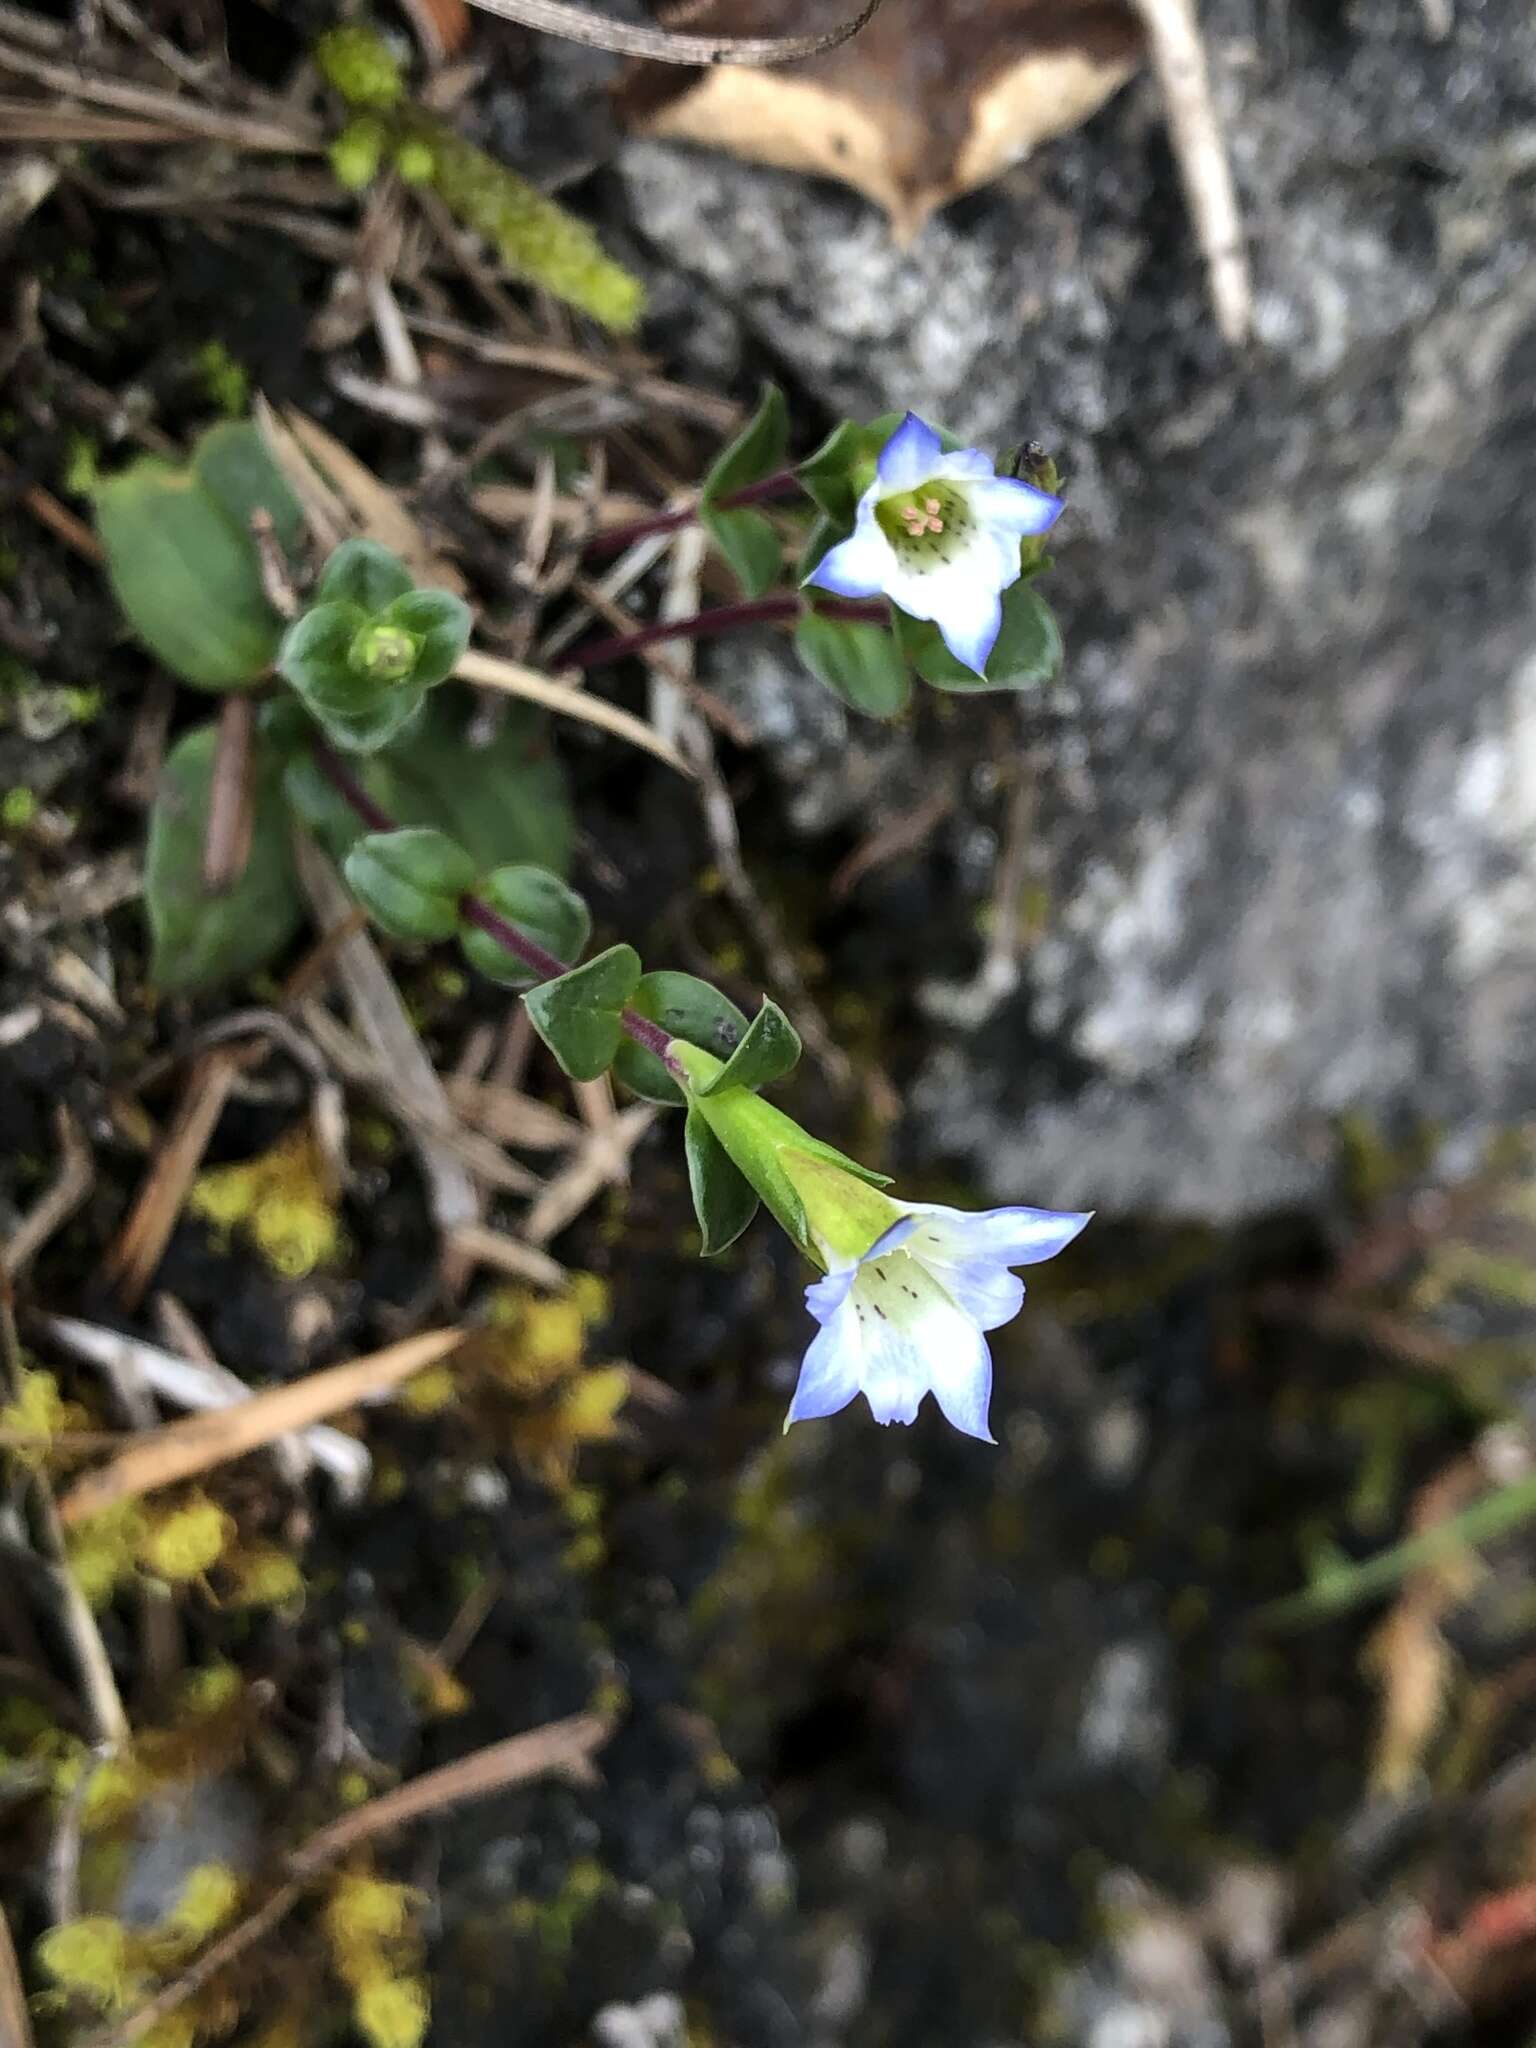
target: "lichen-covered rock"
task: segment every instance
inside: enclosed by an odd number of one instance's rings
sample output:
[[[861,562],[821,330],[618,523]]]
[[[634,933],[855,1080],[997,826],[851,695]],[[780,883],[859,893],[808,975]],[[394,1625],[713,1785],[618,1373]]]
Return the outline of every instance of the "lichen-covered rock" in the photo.
[[[1532,1107],[1519,1023],[1536,996],[1536,610],[1531,588],[1536,202],[1536,29],[1525,10],[1463,0],[1441,12],[1390,0],[1273,11],[1260,41],[1248,6],[1223,0],[1202,12],[1256,260],[1256,342],[1235,357],[1217,339],[1152,80],[1138,81],[1083,130],[936,221],[910,251],[897,250],[877,212],[837,189],[674,147],[633,143],[622,160],[627,207],[657,261],[658,330],[703,379],[778,363],[793,389],[862,416],[907,403],[981,442],[1042,438],[1071,478],[1053,583],[1069,654],[1044,737],[1031,710],[1032,902],[1017,992],[972,1036],[945,1009],[916,1094],[937,1146],[968,1156],[996,1195],[1212,1215],[1255,1211],[1315,1194],[1328,1168],[1330,1120],[1345,1109],[1472,1130]],[[828,759],[824,710],[772,646],[741,661],[715,649],[709,678],[750,709],[793,786],[799,829],[860,834],[909,806],[941,755],[968,762],[985,748],[978,705],[939,728],[931,712],[906,740],[861,729],[838,767]],[[954,865],[933,923],[947,947],[988,886]],[[933,849],[946,864],[978,822],[965,780]]]

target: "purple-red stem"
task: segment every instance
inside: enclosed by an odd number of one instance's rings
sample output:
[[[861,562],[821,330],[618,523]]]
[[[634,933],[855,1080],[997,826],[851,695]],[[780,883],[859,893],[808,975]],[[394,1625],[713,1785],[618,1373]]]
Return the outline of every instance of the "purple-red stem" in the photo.
[[[795,593],[778,594],[713,608],[690,616],[639,627],[628,633],[598,639],[577,647],[567,659],[569,665],[583,671],[613,662],[670,640],[707,638],[754,624],[799,618],[805,606]],[[827,598],[818,600],[818,609],[827,616],[857,621],[887,623],[890,613],[883,601],[842,600]]]
[[[585,556],[603,556],[619,552],[637,541],[659,534],[676,531],[694,522],[698,516],[698,505],[693,505],[647,516],[598,532],[587,541],[583,550]],[[800,487],[794,470],[782,469],[718,500],[721,509],[734,509],[788,495]]]
[[[532,939],[479,898],[468,893],[460,899],[460,910],[465,920],[479,928],[529,968],[543,982],[568,973],[568,965]],[[318,737],[313,743],[314,759],[327,780],[372,832],[387,832],[397,829],[396,821],[370,796],[335,749]],[[669,1053],[670,1035],[658,1025],[626,1006],[619,1020],[630,1038],[660,1059],[672,1073],[682,1076],[681,1064]]]

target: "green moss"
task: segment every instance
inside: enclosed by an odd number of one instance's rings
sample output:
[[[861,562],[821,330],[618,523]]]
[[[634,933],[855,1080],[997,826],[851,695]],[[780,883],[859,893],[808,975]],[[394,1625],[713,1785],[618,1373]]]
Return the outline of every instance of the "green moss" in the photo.
[[[211,404],[227,417],[240,417],[245,413],[249,399],[250,383],[248,372],[233,357],[222,341],[210,340],[197,351],[193,359],[194,369]]]
[[[379,31],[361,24],[339,26],[321,37],[314,50],[315,63],[326,81],[351,107],[381,110],[396,108],[405,95],[405,66]]]

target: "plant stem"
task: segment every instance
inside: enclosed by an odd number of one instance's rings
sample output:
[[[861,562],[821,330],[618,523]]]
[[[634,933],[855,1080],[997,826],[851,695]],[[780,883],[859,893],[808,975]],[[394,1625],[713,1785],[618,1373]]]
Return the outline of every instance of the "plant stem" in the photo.
[[[540,983],[568,973],[568,965],[539,944],[477,896],[468,893],[460,899],[460,914],[530,969]],[[386,832],[398,829],[397,822],[367,792],[341,755],[325,739],[318,737],[313,742],[314,760],[327,780],[371,831]],[[623,1029],[632,1040],[657,1057],[674,1074],[682,1078],[682,1065],[669,1053],[670,1035],[660,1026],[626,1006],[620,1019]]]
[[[751,625],[798,619],[805,607],[797,593],[783,592],[769,596],[716,607],[682,618],[636,627],[633,631],[588,642],[566,657],[567,664],[583,671],[613,662],[670,640],[708,638]],[[829,617],[884,624],[890,616],[885,602],[829,599],[818,602],[818,609]]]
[[[654,535],[676,531],[694,522],[698,516],[699,506],[695,504],[642,518],[598,532],[584,545],[583,554],[588,557],[603,556],[620,552],[637,541]],[[721,509],[733,509],[789,495],[799,487],[795,471],[785,468],[718,500]]]

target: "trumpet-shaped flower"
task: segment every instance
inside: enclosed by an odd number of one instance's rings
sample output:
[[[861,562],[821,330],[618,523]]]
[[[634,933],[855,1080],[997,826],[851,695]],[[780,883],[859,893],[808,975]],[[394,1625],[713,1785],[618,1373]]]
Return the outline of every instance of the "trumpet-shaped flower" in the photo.
[[[835,1414],[861,1393],[881,1423],[911,1423],[929,1392],[954,1428],[988,1443],[992,1364],[985,1333],[1012,1320],[1023,1303],[1025,1283],[1010,1269],[1054,1258],[1090,1221],[1090,1214],[1016,1207],[971,1213],[937,1205],[904,1203],[878,1192],[827,1166],[786,1156],[785,1167],[802,1199],[828,1271],[805,1291],[807,1304],[820,1327],[805,1357],[786,1423]],[[878,1208],[893,1218],[870,1242],[867,1228]],[[848,1250],[851,1235],[864,1238],[867,1248],[855,1255]]]
[[[859,500],[853,534],[829,551],[805,580],[838,595],[855,598],[883,595],[912,618],[934,623],[954,659],[981,676],[1002,626],[1002,594],[1021,574],[1020,541],[1049,530],[1064,508],[1061,499],[1028,483],[995,476],[993,461],[978,449],[945,453],[935,430],[909,411],[879,454],[876,475]]]

